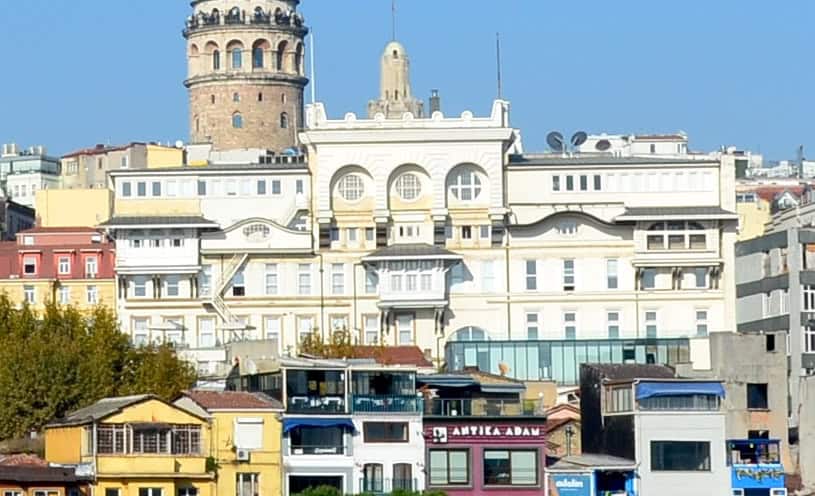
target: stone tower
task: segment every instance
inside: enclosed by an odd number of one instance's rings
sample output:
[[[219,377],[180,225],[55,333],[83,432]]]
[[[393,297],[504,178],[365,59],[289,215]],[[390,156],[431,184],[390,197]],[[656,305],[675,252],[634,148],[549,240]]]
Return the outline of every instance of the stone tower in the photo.
[[[305,37],[308,31],[302,15],[296,10],[300,0],[242,0],[192,0],[193,14],[188,18],[184,35],[187,41],[188,65],[188,79],[184,82],[189,91],[190,123],[190,142],[195,143],[212,143],[215,150],[259,148],[280,152],[297,144],[297,129],[303,125],[303,91],[308,81],[305,76]]]
[[[423,101],[413,98],[410,81],[410,63],[405,48],[399,43],[393,40],[385,48],[381,61],[380,96],[378,100],[370,101],[368,107],[369,118],[373,118],[378,113],[382,113],[389,119],[401,119],[404,113],[409,112],[416,117],[423,117]]]

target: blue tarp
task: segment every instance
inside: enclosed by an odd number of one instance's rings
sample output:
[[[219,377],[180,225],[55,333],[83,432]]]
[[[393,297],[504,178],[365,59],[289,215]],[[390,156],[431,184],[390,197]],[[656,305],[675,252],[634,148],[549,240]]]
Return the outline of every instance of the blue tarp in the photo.
[[[697,395],[706,395],[724,397],[725,393],[724,389],[721,383],[717,382],[641,382],[637,384],[636,395],[636,399],[639,400],[654,397],[678,396]]]
[[[298,427],[346,427],[353,431],[355,430],[353,422],[349,419],[338,418],[334,419],[324,418],[286,418],[283,422],[283,432],[287,433]]]

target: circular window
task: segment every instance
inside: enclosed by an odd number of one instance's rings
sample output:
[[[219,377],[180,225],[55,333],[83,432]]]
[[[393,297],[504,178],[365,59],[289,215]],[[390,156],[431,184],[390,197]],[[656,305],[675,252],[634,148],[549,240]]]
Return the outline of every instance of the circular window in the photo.
[[[465,168],[458,171],[452,179],[450,189],[454,197],[463,201],[468,201],[476,199],[480,195],[482,187],[481,180],[474,169]]]
[[[401,199],[408,201],[416,200],[421,195],[421,183],[420,179],[416,174],[410,173],[404,173],[396,179],[396,190]]]
[[[341,179],[339,183],[339,192],[342,198],[350,202],[357,201],[362,198],[364,191],[363,178],[356,174],[348,174]]]

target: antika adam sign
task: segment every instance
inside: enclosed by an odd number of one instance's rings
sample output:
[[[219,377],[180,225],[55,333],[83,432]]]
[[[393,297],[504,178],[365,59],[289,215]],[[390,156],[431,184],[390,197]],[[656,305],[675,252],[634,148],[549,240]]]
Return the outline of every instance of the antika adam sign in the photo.
[[[469,425],[455,425],[433,426],[430,433],[431,441],[437,444],[466,440],[470,441],[474,440],[527,441],[535,441],[543,438],[542,426],[487,424],[471,424]]]

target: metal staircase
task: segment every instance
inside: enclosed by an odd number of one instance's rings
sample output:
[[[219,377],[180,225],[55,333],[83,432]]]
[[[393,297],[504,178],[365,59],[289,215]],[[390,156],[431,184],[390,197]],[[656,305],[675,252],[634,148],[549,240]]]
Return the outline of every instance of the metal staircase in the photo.
[[[248,253],[235,254],[226,265],[217,284],[214,288],[211,296],[208,302],[222,319],[226,328],[233,327],[239,325],[238,320],[228,307],[223,298],[223,294],[229,285],[233,278],[244,264],[248,258]]]

